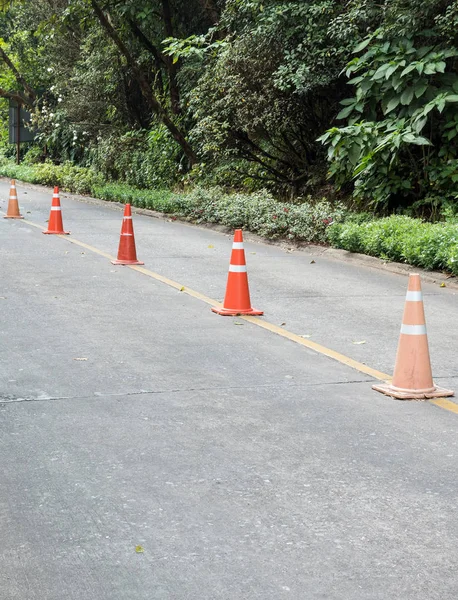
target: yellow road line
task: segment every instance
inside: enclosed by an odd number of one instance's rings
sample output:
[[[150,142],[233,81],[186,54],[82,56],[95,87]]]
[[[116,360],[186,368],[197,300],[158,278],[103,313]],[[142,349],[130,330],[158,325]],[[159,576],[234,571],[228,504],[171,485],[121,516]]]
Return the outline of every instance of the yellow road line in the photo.
[[[350,367],[375,379],[390,382],[391,376],[385,373],[381,372],[342,354],[291,332],[258,317],[241,314],[239,318],[310,349],[320,354],[328,357],[340,363]],[[141,266],[135,265],[128,265],[128,268],[139,272],[158,281],[176,289],[190,296],[213,306],[222,307],[221,303],[194,290]],[[57,235],[57,237],[84,248],[92,252],[111,260],[116,258],[90,245],[65,235]],[[443,409],[458,414],[458,404],[444,398],[431,399],[429,402]],[[43,226],[37,224],[27,220],[21,222],[43,230]]]
[[[433,399],[429,400],[429,403],[433,404],[441,408],[455,413],[458,414],[458,404],[455,403],[445,398],[436,398],[438,399]]]

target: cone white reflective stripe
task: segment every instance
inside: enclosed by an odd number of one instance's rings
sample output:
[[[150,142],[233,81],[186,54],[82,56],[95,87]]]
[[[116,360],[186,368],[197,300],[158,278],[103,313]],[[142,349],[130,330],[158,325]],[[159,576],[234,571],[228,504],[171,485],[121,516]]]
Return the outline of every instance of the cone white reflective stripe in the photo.
[[[243,242],[233,242],[232,249],[237,250],[242,250],[244,249]]]
[[[132,238],[133,234],[129,233],[121,233],[121,236],[131,236]]]
[[[401,334],[412,335],[426,335],[426,325],[408,325],[402,324],[401,327]]]
[[[247,268],[246,265],[234,265],[230,264],[229,267],[229,272],[247,272]]]
[[[128,219],[132,220],[132,216],[125,216],[122,218],[127,219]]]
[[[51,209],[51,211],[61,211],[61,207],[59,206],[52,206]]]
[[[15,195],[10,195],[9,198],[11,200],[17,200],[17,196]]]
[[[57,198],[58,199],[59,198],[59,194],[53,194],[53,198]]]
[[[406,296],[406,301],[412,301],[419,302],[423,300],[422,293],[421,291],[407,291]]]

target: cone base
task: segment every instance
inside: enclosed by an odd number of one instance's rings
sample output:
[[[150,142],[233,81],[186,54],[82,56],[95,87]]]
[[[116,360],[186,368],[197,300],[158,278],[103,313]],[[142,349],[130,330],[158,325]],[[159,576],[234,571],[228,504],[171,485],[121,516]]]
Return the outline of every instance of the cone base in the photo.
[[[55,231],[45,230],[47,231],[42,231],[43,234],[47,234],[64,235],[68,235],[71,233],[67,231]]]
[[[145,263],[141,261],[135,260],[117,260],[119,259],[111,261],[111,263],[114,265],[144,265]]]
[[[430,390],[411,390],[398,388],[390,384],[375,384],[371,388],[386,395],[401,400],[407,400],[411,399],[415,400],[428,399],[441,397],[454,396],[454,391],[441,388],[436,386]]]
[[[23,219],[25,218],[21,215],[15,216],[7,215],[6,215],[2,218],[9,219]]]
[[[211,310],[215,313],[224,316],[228,316],[251,315],[264,315],[263,311],[260,311],[252,308],[248,309],[242,309],[238,310],[236,309],[222,308],[212,307]]]

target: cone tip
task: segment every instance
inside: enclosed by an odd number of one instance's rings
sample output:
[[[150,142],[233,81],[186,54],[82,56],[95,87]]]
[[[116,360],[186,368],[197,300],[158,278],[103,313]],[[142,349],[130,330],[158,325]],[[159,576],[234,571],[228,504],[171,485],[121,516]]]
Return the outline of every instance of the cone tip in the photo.
[[[242,229],[236,229],[234,233],[234,242],[243,242],[243,236]]]
[[[11,182],[11,186],[14,186],[16,183],[15,179],[12,179]]]
[[[60,187],[56,186],[54,188],[54,193],[59,193],[59,188]]]
[[[420,275],[417,273],[411,273],[409,275],[408,290],[411,291],[421,291],[421,282]]]
[[[131,216],[131,207],[130,203],[126,203],[128,204],[125,204],[124,216]]]

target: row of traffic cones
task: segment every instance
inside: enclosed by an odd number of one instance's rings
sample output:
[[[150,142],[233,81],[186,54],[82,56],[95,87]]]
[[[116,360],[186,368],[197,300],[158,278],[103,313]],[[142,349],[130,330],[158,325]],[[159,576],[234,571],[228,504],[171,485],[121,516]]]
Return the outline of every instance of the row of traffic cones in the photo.
[[[136,250],[130,205],[128,203],[125,208],[121,231],[117,260],[111,262],[114,264],[125,265],[142,264],[145,264],[137,259]],[[41,232],[44,234],[69,235],[70,231],[64,231],[58,186],[55,185],[52,200],[52,204],[48,224],[48,230]],[[7,213],[4,218],[24,219],[24,217],[20,214],[15,179],[11,183]]]
[[[391,383],[386,383],[373,385],[373,389],[387,395],[400,399],[420,399],[453,396],[453,391],[436,386],[433,382],[427,336],[420,277],[418,274],[410,274],[404,312],[395,364],[394,374]],[[236,229],[234,236],[225,296],[222,308],[212,307],[211,311],[224,316],[251,315],[263,315],[262,311],[252,308],[250,296],[242,230]],[[124,212],[117,259],[111,262],[118,265],[143,265],[137,258],[131,208],[130,204],[126,204]],[[69,234],[63,227],[62,215],[59,196],[59,190],[56,186],[54,190],[48,228],[44,234]],[[15,180],[11,184],[8,208],[6,218],[22,219],[19,209]]]

